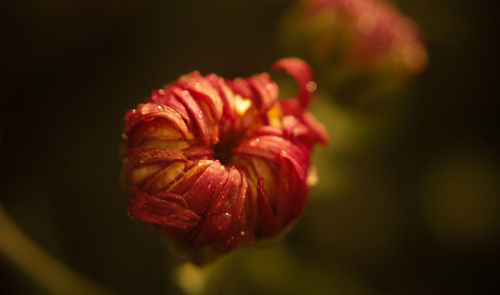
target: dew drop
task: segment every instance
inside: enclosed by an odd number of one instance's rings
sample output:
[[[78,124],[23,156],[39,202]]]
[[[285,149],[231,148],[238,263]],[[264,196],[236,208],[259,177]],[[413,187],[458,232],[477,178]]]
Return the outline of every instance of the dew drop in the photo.
[[[236,237],[232,236],[230,238],[226,240],[226,245],[229,245],[234,242],[235,238]]]
[[[164,111],[164,107],[161,105],[156,105],[155,108],[156,111],[160,112]]]
[[[220,210],[222,206],[223,205],[225,200],[225,196],[223,194],[217,201],[214,206],[214,210]]]
[[[232,216],[231,214],[226,212],[215,216],[213,217],[212,221],[216,227],[220,230],[225,230],[229,227],[231,220]]]
[[[314,92],[317,88],[317,84],[313,81],[309,81],[308,83],[307,81],[306,87],[307,91],[312,92]]]
[[[257,138],[255,139],[250,142],[250,146],[254,147],[258,145],[260,141],[260,140],[261,139]]]

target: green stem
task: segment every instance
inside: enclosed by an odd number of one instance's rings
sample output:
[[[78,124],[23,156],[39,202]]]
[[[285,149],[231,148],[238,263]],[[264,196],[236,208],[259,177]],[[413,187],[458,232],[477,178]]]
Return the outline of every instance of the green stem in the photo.
[[[61,262],[30,239],[7,213],[0,203],[0,253],[6,257],[15,265],[51,294],[62,294],[60,295],[72,294],[76,295],[93,294],[98,295],[113,294],[112,292],[76,272]]]

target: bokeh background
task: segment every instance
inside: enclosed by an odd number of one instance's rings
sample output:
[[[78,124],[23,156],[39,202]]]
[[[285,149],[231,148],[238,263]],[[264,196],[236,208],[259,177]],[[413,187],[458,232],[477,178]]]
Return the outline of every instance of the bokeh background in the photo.
[[[285,52],[278,41],[281,17],[292,2],[283,0],[149,1],[18,0],[2,2],[2,91],[0,105],[0,202],[2,209],[36,245],[77,273],[114,294],[180,294],[184,292],[212,294],[491,294],[498,285],[498,268],[500,260],[500,160],[497,117],[498,73],[494,61],[498,59],[498,48],[493,44],[495,11],[484,1],[397,0],[398,7],[418,24],[425,38],[429,53],[429,66],[409,87],[404,96],[367,107],[340,103],[327,93],[317,95],[312,111],[327,126],[331,139],[330,147],[314,152],[320,182],[311,189],[310,201],[299,223],[282,242],[269,247],[242,249],[220,259],[201,275],[180,275],[158,232],[126,216],[127,194],[120,181],[121,128],[125,111],[147,97],[152,90],[189,71],[214,72],[229,78],[265,71]],[[0,294],[52,294],[42,284],[5,252],[0,250]],[[0,233],[3,245],[12,243],[3,224]]]

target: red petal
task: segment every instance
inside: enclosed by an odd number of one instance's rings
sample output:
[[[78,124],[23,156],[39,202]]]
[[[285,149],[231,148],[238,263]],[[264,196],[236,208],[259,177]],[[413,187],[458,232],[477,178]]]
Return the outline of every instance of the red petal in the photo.
[[[192,72],[191,74],[183,76],[177,81],[176,85],[189,91],[190,93],[195,99],[202,100],[208,103],[211,111],[216,121],[217,121],[221,118],[223,107],[221,99],[216,89],[198,72]]]
[[[253,97],[253,93],[246,79],[238,78],[237,78],[233,80],[226,80],[226,83],[228,86],[233,92],[242,96],[245,98],[249,99]]]
[[[214,159],[214,152],[210,149],[207,148],[203,146],[191,145],[190,147],[184,150],[183,151],[184,156],[189,159],[195,161],[203,159]]]
[[[210,207],[203,219],[203,224],[201,225],[196,237],[191,243],[195,247],[209,243],[214,244],[218,250],[224,252],[230,250],[234,245],[240,241],[242,237],[241,232],[245,223],[246,225],[246,220],[242,220],[243,207],[246,199],[247,184],[246,179],[237,169],[231,168],[225,182],[213,197]]]
[[[307,87],[308,83],[313,81],[313,73],[311,68],[306,62],[301,59],[292,57],[293,58],[284,58],[279,60],[273,64],[273,69],[282,69],[288,72],[297,82],[299,87],[299,91],[296,95],[304,109],[307,108],[310,102],[310,92]]]
[[[262,176],[258,181],[257,190],[258,209],[259,215],[259,224],[260,234],[263,236],[267,236],[277,231],[278,224],[268,200],[265,194],[263,187],[263,182],[264,180]]]
[[[208,147],[210,143],[210,136],[207,124],[205,115],[188,91],[182,89],[174,86],[170,87],[169,86],[169,90],[176,95],[180,102],[184,104],[184,105],[191,114],[192,117],[198,126],[198,132],[201,138],[203,144]]]
[[[319,141],[325,147],[328,143],[328,135],[324,126],[315,119],[309,112],[305,111],[301,104],[296,100],[289,100],[281,101],[280,105],[284,115],[290,115],[300,120],[304,124],[305,124],[313,136],[314,141]],[[314,142],[307,143],[310,145],[314,144]]]
[[[300,167],[305,167],[302,169],[307,169],[309,162],[309,152],[300,148],[299,146],[292,143],[290,141],[278,136],[266,135],[246,140],[234,150],[234,153],[261,157],[270,160],[274,162],[278,162],[278,158],[281,152],[286,152],[291,157],[298,162]]]
[[[209,202],[214,196],[214,193],[221,183],[223,183],[227,177],[228,174],[223,166],[217,161],[211,164],[193,183],[189,188],[187,192],[185,197],[189,204],[189,208],[198,214],[203,214],[206,209]]]
[[[218,92],[221,99],[223,103],[223,114],[227,116],[228,118],[232,119],[236,119],[236,113],[234,107],[234,97],[233,93],[226,84],[223,79],[214,74],[209,74],[206,78]]]
[[[153,103],[148,103],[144,104],[140,104],[135,111],[133,110],[128,112],[126,118],[126,129],[127,135],[133,127],[139,123],[145,121],[151,121],[156,118],[161,118],[165,119],[171,123],[176,130],[177,130],[185,137],[187,136],[188,130],[187,126],[180,116],[180,114],[173,109],[167,106]]]
[[[133,167],[150,164],[154,164],[179,160],[186,161],[186,157],[180,151],[164,149],[165,148],[147,148],[139,147],[131,150],[128,155],[130,162]]]
[[[158,89],[153,92],[151,97],[146,100],[146,102],[153,102],[159,104],[165,105],[170,107],[180,114],[187,124],[191,123],[190,122],[189,114],[183,104],[177,100],[176,96],[167,89]]]
[[[143,221],[161,225],[165,225],[177,228],[191,228],[200,222],[200,216],[185,207],[183,202],[178,199],[182,196],[176,196],[169,193],[165,194],[160,197],[153,196],[139,190],[137,190],[132,196],[129,202],[128,209],[130,216]]]
[[[193,184],[198,178],[214,161],[200,160],[199,161],[187,162],[189,166],[185,168],[181,179],[170,187],[169,190],[174,193],[181,195],[183,195],[190,189]]]
[[[255,75],[249,78],[248,77],[248,82],[253,91],[253,99],[256,103],[257,108],[262,112],[268,111],[278,100],[278,89],[276,84],[271,81],[268,74],[262,74],[258,75]]]
[[[316,120],[314,116],[308,112],[304,112],[302,118],[302,120],[306,123],[309,128],[315,135],[319,142],[324,146],[328,145],[328,134],[325,127],[320,123]]]

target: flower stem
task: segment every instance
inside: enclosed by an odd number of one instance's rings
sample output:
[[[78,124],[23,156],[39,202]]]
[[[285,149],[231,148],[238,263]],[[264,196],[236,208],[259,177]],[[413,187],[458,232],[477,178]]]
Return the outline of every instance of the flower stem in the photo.
[[[29,238],[8,214],[0,203],[0,253],[6,257],[23,272],[51,294],[76,294],[74,295],[94,294],[98,295],[113,294],[112,292],[76,272],[66,265],[57,260],[57,259]]]

